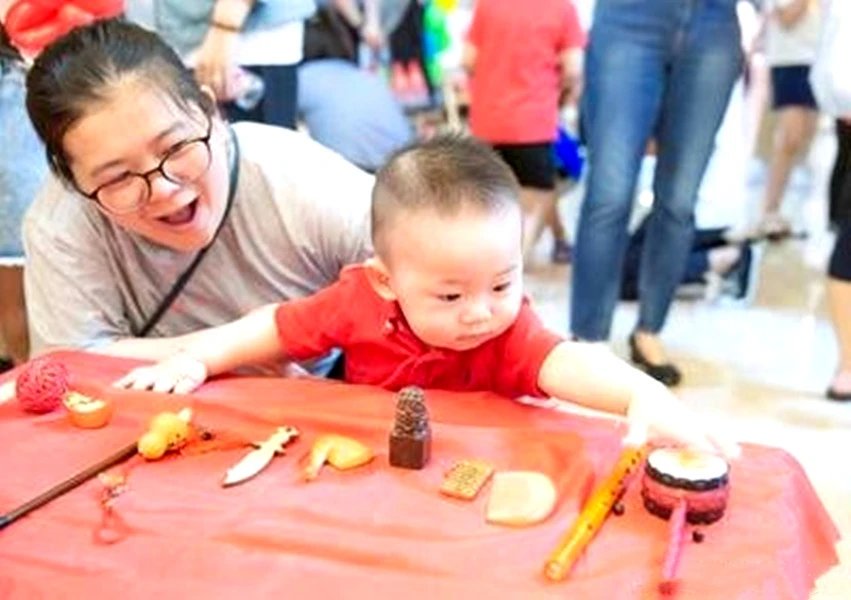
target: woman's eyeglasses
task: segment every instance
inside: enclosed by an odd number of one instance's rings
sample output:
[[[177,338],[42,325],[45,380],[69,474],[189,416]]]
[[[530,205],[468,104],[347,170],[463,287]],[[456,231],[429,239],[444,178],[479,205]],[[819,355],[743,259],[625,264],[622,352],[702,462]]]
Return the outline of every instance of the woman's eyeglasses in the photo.
[[[211,161],[211,154],[209,143],[212,131],[212,120],[210,118],[206,136],[186,140],[171,148],[161,160],[158,166],[144,173],[126,173],[115,179],[100,186],[90,193],[86,193],[78,189],[82,195],[97,202],[106,211],[115,214],[128,214],[136,211],[149,201],[151,194],[150,176],[159,173],[167,180],[180,185],[190,184],[200,179],[209,168]]]

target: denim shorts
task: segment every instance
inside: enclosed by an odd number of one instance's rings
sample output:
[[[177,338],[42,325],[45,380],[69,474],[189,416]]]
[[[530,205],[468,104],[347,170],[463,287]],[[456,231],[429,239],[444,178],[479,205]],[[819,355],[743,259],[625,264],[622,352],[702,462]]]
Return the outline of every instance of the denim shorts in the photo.
[[[23,255],[23,249],[20,230],[24,214],[38,190],[46,173],[46,161],[43,148],[32,127],[25,109],[24,69],[17,64],[0,58],[0,140],[5,140],[0,145],[0,264],[21,264]]]

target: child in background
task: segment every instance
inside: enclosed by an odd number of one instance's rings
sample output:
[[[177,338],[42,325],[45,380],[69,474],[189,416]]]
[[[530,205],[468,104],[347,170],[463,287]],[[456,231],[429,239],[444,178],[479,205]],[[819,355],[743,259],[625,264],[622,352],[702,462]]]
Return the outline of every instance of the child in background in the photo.
[[[303,361],[339,347],[345,356],[345,381],[373,385],[395,390],[409,385],[460,391],[492,391],[508,397],[549,396],[570,400],[598,410],[627,415],[638,437],[650,432],[695,447],[734,455],[736,447],[708,433],[703,423],[658,382],[626,364],[602,346],[573,342],[543,328],[524,296],[522,278],[522,219],[517,182],[509,169],[490,148],[470,138],[440,137],[401,150],[379,171],[373,193],[372,234],[376,255],[361,265],[344,268],[338,282],[310,297],[260,309],[237,321],[199,333],[181,353],[154,366],[135,369],[116,384],[120,386],[161,391],[188,392],[202,384],[206,377],[282,357]]]
[[[777,114],[777,118],[766,186],[758,226],[760,233],[773,240],[789,237],[792,232],[791,224],[781,215],[781,206],[789,177],[797,161],[808,152],[818,121],[818,109],[809,81],[809,74],[817,52],[821,23],[820,0],[768,0],[765,4],[766,16],[766,58],[771,68],[772,106]]]
[[[528,2],[513,0],[477,0],[464,51],[463,64],[470,73],[470,129],[473,134],[492,145],[513,170],[522,187],[521,198],[525,215],[524,256],[528,258],[546,224],[551,228],[555,238],[552,256],[554,262],[569,262],[570,250],[556,210],[556,168],[552,147],[556,137],[560,100],[573,104],[578,100],[581,88],[582,54],[585,39],[575,8],[570,0],[535,0]]]

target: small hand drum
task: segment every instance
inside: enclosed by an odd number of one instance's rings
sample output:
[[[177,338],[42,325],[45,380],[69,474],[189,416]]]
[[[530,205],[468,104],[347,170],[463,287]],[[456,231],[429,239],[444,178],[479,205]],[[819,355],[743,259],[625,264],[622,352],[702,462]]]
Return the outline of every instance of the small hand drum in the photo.
[[[645,508],[652,514],[664,519],[670,519],[669,543],[665,558],[660,589],[664,593],[673,592],[676,569],[682,547],[686,523],[694,525],[707,525],[717,521],[724,515],[729,495],[729,466],[723,458],[712,454],[672,448],[663,448],[652,451],[647,459],[643,476],[641,494]],[[695,542],[703,538],[695,531]]]

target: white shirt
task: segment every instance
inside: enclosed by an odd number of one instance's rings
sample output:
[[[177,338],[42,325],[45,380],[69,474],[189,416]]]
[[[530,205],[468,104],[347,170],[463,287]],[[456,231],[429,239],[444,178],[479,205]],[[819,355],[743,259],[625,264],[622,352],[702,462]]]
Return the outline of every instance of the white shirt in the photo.
[[[300,63],[303,57],[304,21],[294,21],[274,28],[238,33],[235,51],[235,63],[241,65],[294,65]],[[155,30],[155,21],[154,0],[129,0],[126,4],[125,13],[128,19],[147,28]],[[197,48],[183,58],[187,65],[191,67],[195,64]]]
[[[818,0],[809,0],[807,9],[802,17],[789,28],[784,27],[773,12],[779,8],[784,8],[792,4],[794,0],[767,0],[768,19],[766,33],[766,56],[769,66],[785,66],[800,65],[809,66],[814,62],[819,41],[822,11]]]

